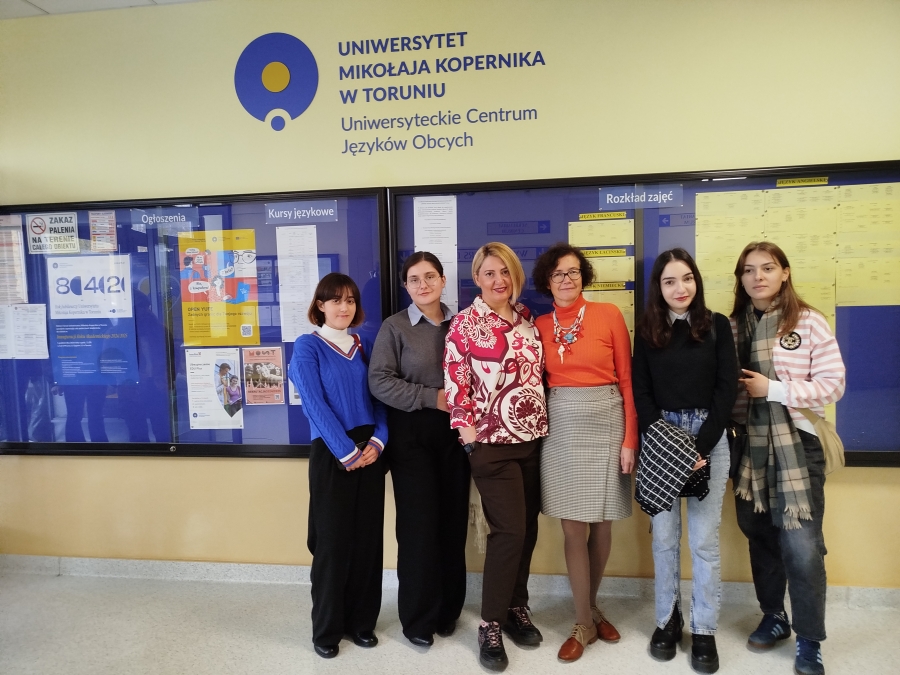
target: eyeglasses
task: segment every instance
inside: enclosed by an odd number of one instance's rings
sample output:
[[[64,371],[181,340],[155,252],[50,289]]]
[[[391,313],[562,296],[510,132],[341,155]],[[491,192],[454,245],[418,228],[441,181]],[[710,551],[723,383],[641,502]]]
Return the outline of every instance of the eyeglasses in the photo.
[[[250,264],[256,260],[256,250],[234,250],[233,253],[235,262],[242,264]]]
[[[562,283],[563,279],[567,276],[573,281],[581,278],[582,273],[580,269],[572,269],[567,272],[559,271],[554,272],[549,276],[553,283],[558,284]]]
[[[423,283],[429,286],[435,286],[441,278],[441,276],[437,274],[428,274],[423,278],[421,279],[417,277],[411,277],[407,279],[406,284],[407,288],[415,289],[419,288]]]

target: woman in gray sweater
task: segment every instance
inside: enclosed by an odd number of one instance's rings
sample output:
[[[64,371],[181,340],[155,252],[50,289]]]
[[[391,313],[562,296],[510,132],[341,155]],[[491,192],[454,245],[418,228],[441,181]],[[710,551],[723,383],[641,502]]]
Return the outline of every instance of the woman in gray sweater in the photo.
[[[389,442],[384,453],[392,476],[396,507],[396,533],[398,544],[398,609],[404,635],[416,646],[431,646],[434,632],[445,638],[453,633],[464,603],[466,582],[465,548],[468,515],[469,463],[455,431],[451,429],[443,387],[442,357],[452,312],[440,300],[446,281],[440,261],[429,252],[416,252],[406,260],[400,276],[413,304],[385,320],[377,336],[369,364],[369,391],[388,406]]]

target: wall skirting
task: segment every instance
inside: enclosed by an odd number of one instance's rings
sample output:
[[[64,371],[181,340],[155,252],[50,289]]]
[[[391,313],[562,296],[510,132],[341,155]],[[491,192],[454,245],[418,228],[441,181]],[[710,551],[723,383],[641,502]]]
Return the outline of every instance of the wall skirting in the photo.
[[[0,558],[0,575],[13,574],[35,574],[55,576],[76,576],[193,581],[258,583],[310,584],[310,568],[306,566],[122,559],[37,556],[2,554]],[[900,589],[841,586],[828,586],[828,605],[853,609],[881,609],[900,610]],[[602,583],[600,594],[607,597],[640,598],[653,600],[653,579],[620,577],[607,577]],[[529,590],[534,595],[569,595],[569,585],[567,577],[560,575],[533,574],[529,582]],[[723,582],[722,602],[756,605],[752,584],[744,582]],[[468,589],[471,596],[481,592],[482,574],[468,573]],[[396,570],[386,569],[383,573],[384,588],[397,588]],[[683,581],[682,595],[686,598],[690,596],[690,581]]]

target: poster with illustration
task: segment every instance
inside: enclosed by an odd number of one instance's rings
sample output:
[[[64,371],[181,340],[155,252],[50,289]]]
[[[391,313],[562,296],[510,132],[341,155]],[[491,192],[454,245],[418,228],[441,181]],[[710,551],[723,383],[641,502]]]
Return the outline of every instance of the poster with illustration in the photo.
[[[284,373],[282,355],[282,347],[251,348],[243,348],[243,380],[245,395],[245,401],[247,405],[261,405],[284,404],[285,400],[284,391]]]
[[[180,278],[182,297],[182,308],[185,345],[193,346],[240,345],[259,345],[259,334],[255,231],[247,229],[225,231],[187,232],[179,233]]]

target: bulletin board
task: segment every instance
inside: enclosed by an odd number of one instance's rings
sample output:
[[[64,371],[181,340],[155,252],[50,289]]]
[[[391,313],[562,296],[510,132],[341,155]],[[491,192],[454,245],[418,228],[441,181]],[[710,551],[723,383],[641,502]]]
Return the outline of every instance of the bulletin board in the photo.
[[[847,369],[847,389],[841,401],[826,408],[826,415],[836,422],[850,465],[900,466],[900,324],[900,162],[875,163],[652,175],[564,181],[419,187],[391,190],[392,215],[389,234],[396,243],[391,301],[394,310],[408,306],[410,299],[396,282],[398,270],[411,251],[434,248],[455,286],[444,299],[455,308],[467,307],[478,292],[471,278],[471,258],[477,248],[488,241],[503,241],[517,253],[530,280],[521,300],[536,316],[551,311],[551,300],[536,293],[530,276],[535,257],[558,240],[580,247],[596,269],[596,282],[584,292],[588,299],[614,303],[620,308],[633,335],[634,321],[640,317],[652,262],[660,252],[678,246],[694,254],[703,278],[708,306],[730,315],[735,285],[734,269],[741,249],[751,241],[769,239],[783,248],[788,256],[798,293],[826,317],[836,334]]]
[[[6,207],[0,212],[0,443],[1,453],[226,456],[302,456],[309,452],[310,430],[299,399],[286,377],[295,338],[316,328],[305,317],[317,280],[333,270],[349,274],[360,286],[366,321],[356,332],[376,334],[381,322],[386,242],[383,190],[256,195],[137,202]]]

